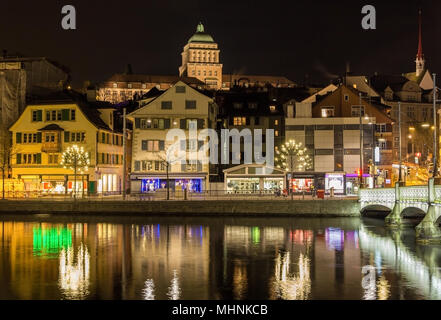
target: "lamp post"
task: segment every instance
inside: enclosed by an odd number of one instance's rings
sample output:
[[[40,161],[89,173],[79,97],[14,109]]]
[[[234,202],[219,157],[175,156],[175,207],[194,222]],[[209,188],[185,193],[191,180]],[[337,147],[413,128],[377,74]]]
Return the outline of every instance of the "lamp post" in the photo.
[[[123,111],[123,181],[122,185],[123,191],[123,200],[127,199],[126,198],[126,183],[127,167],[126,169],[127,163],[127,158],[126,160],[127,150],[126,123],[126,108],[124,108]]]
[[[360,172],[359,187],[362,188],[363,184],[364,161],[363,156],[364,158],[363,144],[364,134],[362,116],[362,94],[360,91],[359,96],[359,111],[360,131]]]
[[[434,139],[433,152],[433,178],[436,178],[438,169],[437,168],[437,162],[438,154],[437,156],[438,151],[437,142],[437,116],[436,103],[438,102],[437,97],[436,76],[435,72],[434,74],[433,72],[433,112],[434,130],[434,134],[433,141]]]
[[[398,116],[399,134],[399,178],[398,182],[400,186],[402,182],[402,150],[401,127],[401,102],[398,102]]]

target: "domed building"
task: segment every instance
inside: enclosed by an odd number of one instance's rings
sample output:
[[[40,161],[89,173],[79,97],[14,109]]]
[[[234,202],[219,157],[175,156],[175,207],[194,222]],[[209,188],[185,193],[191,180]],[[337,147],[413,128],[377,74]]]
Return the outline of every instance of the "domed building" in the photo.
[[[198,23],[196,32],[189,40],[182,53],[182,65],[179,69],[179,73],[181,77],[186,76],[196,78],[205,83],[208,88],[220,90],[222,87],[222,72],[223,66],[219,61],[220,51],[212,36],[205,32],[205,29],[202,23]]]

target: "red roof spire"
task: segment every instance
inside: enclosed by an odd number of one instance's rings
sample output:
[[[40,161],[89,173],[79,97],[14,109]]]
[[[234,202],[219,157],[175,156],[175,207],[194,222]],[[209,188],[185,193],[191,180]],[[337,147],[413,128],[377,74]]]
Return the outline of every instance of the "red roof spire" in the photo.
[[[419,9],[419,42],[418,46],[417,59],[424,59],[423,49],[422,48],[422,20],[421,9]]]

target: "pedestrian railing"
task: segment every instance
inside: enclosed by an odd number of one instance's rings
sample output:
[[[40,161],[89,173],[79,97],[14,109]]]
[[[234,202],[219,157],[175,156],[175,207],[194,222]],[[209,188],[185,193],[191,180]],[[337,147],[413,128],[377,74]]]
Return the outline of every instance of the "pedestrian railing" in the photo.
[[[65,194],[52,194],[36,191],[25,191],[5,192],[5,200],[12,200],[47,201],[121,201],[125,200],[130,201],[162,201],[166,200],[175,201],[194,201],[217,200],[278,200],[282,201],[295,200],[321,200],[314,193],[308,192],[299,192],[287,195],[279,191],[271,191],[267,190],[263,191],[255,190],[240,190],[235,191],[229,190],[212,190],[201,192],[194,192],[182,190],[171,190],[167,196],[167,190],[162,189],[154,192],[136,193],[128,193],[124,198],[121,192],[110,192],[90,194],[86,194],[79,193],[75,195],[73,193]],[[351,197],[349,196],[338,196],[332,197],[326,194],[325,199],[339,199]]]

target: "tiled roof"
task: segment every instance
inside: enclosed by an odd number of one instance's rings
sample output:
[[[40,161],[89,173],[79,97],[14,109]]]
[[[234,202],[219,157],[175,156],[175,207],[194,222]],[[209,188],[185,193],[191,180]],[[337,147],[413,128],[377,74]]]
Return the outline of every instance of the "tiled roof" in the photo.
[[[189,84],[195,84],[204,85],[204,82],[192,77],[182,77],[171,75],[158,75],[136,74],[115,74],[105,82],[129,82],[152,83],[175,83],[181,80]]]
[[[70,103],[75,104],[78,106],[88,119],[88,120],[94,124],[97,128],[105,130],[112,131],[110,127],[102,120],[100,116],[100,112],[89,103],[84,96],[78,93],[73,91],[66,91],[55,91],[43,96],[35,96],[31,97],[28,104],[33,105],[49,105],[66,104]]]

